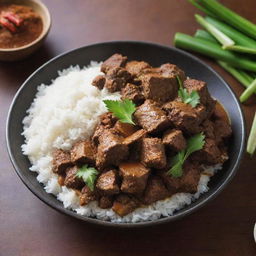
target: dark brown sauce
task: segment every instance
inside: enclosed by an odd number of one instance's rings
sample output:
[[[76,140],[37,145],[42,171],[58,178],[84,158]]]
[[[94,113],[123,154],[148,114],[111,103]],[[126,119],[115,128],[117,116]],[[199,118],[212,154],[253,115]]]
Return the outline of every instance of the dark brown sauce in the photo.
[[[218,101],[217,100],[215,107],[214,114],[217,118],[222,119],[226,121],[230,124],[231,122],[227,112],[222,104]]]
[[[23,46],[28,44],[32,42],[38,38],[41,34],[43,29],[43,24],[42,19],[38,13],[37,13],[31,8],[27,6],[5,4],[1,4],[0,7],[0,48],[15,48]],[[14,19],[8,18],[8,15],[13,15]],[[15,22],[15,19],[18,20],[18,23]]]

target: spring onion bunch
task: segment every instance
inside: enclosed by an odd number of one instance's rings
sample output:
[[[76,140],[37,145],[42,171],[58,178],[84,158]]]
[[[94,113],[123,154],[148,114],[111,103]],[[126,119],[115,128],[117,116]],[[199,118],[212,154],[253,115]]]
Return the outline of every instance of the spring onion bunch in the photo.
[[[174,46],[187,50],[199,53],[212,58],[217,61],[217,63],[238,80],[246,89],[239,98],[242,103],[249,99],[254,94],[256,94],[256,24],[255,24],[226,7],[218,1],[214,0],[187,0],[205,14],[207,15],[204,17],[198,14],[194,15],[196,20],[203,29],[197,30],[193,37],[182,33],[176,33],[174,40]],[[252,155],[256,149],[256,112],[248,141],[247,148],[247,152]]]

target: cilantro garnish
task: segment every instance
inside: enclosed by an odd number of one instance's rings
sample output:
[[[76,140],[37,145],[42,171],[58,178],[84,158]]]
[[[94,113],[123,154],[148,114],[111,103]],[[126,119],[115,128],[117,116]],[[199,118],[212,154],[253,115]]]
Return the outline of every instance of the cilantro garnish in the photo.
[[[200,97],[197,91],[193,90],[190,94],[185,87],[184,89],[183,86],[183,85],[181,80],[179,76],[176,76],[179,86],[178,94],[180,98],[181,98],[183,103],[189,104],[193,107],[196,107],[200,102]]]
[[[136,109],[136,107],[134,103],[130,100],[128,99],[126,99],[122,101],[112,100],[105,100],[103,101],[105,104],[108,110],[108,111],[112,112],[114,116],[118,118],[120,122],[125,123],[127,123],[135,125],[135,124],[133,121],[132,116]]]
[[[88,165],[85,165],[81,167],[76,174],[77,177],[82,178],[91,191],[95,190],[94,189],[95,181],[99,173],[96,169],[92,167],[88,167]]]
[[[190,137],[187,141],[187,148],[181,151],[172,158],[171,162],[172,168],[167,172],[168,174],[173,176],[173,177],[177,178],[182,176],[182,167],[186,159],[194,152],[202,149],[205,143],[205,136],[201,133],[200,133]]]

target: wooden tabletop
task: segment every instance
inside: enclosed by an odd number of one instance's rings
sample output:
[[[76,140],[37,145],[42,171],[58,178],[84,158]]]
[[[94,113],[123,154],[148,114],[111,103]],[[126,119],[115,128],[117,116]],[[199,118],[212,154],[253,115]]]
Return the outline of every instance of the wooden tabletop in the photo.
[[[192,34],[198,26],[193,17],[196,9],[184,0],[69,0],[56,1],[44,0],[45,4],[49,7],[52,17],[53,26],[44,46],[35,54],[28,59],[17,63],[0,63],[0,157],[1,161],[0,182],[0,256],[48,256],[71,255],[82,256],[148,255],[167,255],[206,256],[210,255],[227,256],[247,256],[256,255],[255,243],[253,239],[253,228],[256,221],[256,157],[252,159],[245,155],[237,175],[222,193],[214,200],[197,212],[177,222],[144,229],[128,230],[117,230],[90,225],[63,215],[50,208],[38,199],[26,188],[13,170],[6,151],[5,140],[5,125],[8,108],[14,95],[24,80],[36,69],[46,61],[60,53],[85,45],[108,40],[142,40],[151,41],[171,46],[174,33],[179,31]],[[228,6],[256,23],[255,9],[256,5],[255,0],[221,0]],[[222,75],[239,96],[242,91],[242,86],[223,70],[208,59],[202,58]],[[256,106],[256,97],[243,107],[248,128],[250,127]]]

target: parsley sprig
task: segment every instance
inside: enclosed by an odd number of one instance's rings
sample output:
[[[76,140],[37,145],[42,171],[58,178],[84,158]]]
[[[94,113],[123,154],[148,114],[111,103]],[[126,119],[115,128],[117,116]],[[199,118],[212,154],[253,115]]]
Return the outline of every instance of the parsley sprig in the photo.
[[[197,91],[194,90],[190,93],[188,92],[186,88],[184,88],[181,80],[179,76],[176,76],[179,86],[178,94],[180,98],[181,98],[183,103],[189,104],[193,107],[196,107],[200,102],[200,97]]]
[[[135,125],[135,124],[133,121],[133,120],[132,116],[136,109],[136,107],[134,103],[131,100],[127,99],[122,100],[124,101],[110,100],[103,100],[108,110],[108,111],[112,112],[114,116],[118,118],[120,122],[125,123],[127,123]]]
[[[187,141],[187,148],[181,151],[172,158],[171,162],[172,168],[167,172],[169,176],[170,175],[171,175],[176,178],[181,177],[183,173],[182,171],[182,167],[186,159],[194,152],[202,149],[205,143],[205,136],[201,133],[200,133],[190,137]]]
[[[82,178],[91,191],[95,190],[94,189],[95,183],[97,176],[99,173],[96,169],[92,167],[88,167],[88,165],[85,165],[81,167],[76,174],[77,177]]]

